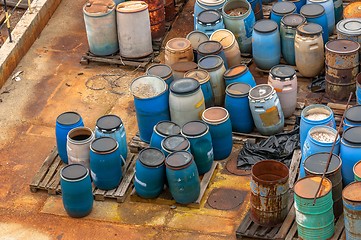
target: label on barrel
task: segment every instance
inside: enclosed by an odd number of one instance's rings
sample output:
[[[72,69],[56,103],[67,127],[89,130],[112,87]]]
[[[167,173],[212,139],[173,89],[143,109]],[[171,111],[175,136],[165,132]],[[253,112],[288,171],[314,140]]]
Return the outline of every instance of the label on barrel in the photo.
[[[202,98],[195,106],[195,108],[198,108],[202,106],[204,102],[204,98]]]
[[[140,185],[144,187],[147,187],[147,184],[141,181],[135,176],[134,178],[136,182]]]
[[[211,150],[207,152],[207,155],[208,159],[213,159],[214,158],[213,153],[213,147]]]
[[[267,127],[275,125],[279,123],[280,121],[280,119],[279,112],[276,106],[274,106],[268,109],[263,113],[262,113],[259,115],[264,126]]]

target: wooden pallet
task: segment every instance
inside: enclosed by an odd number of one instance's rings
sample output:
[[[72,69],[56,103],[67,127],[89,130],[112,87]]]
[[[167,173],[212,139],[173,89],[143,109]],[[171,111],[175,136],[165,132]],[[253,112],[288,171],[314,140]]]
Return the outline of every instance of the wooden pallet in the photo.
[[[131,201],[136,202],[150,203],[157,204],[173,206],[176,205],[185,206],[193,208],[200,208],[203,199],[205,195],[205,192],[210,182],[215,175],[218,168],[219,163],[215,162],[213,162],[211,169],[201,177],[200,188],[200,194],[198,198],[195,202],[185,205],[179,204],[173,199],[168,188],[165,189],[157,198],[153,199],[145,199],[137,195],[137,194],[134,187],[130,196]]]
[[[62,167],[67,166],[62,161],[58,155],[57,148],[55,147],[48,156],[45,160],[40,168],[32,180],[30,187],[31,192],[36,192],[39,190],[47,191],[51,195],[61,194],[60,177],[60,171]],[[136,159],[136,154],[129,154],[124,167],[123,165],[123,178],[121,182],[118,187],[112,190],[107,191],[101,190],[93,186],[93,193],[95,200],[99,201],[103,201],[106,199],[114,199],[118,202],[123,202],[129,193],[132,186],[132,181],[134,174],[134,167]]]

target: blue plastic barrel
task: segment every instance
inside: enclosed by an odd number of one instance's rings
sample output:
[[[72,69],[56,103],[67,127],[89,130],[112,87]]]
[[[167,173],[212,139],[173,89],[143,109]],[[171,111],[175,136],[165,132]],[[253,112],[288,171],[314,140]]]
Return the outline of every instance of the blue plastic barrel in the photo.
[[[333,32],[335,25],[335,18],[334,5],[333,0],[307,0],[307,4],[319,4],[323,6],[325,10],[326,18],[327,16],[328,32],[329,36],[333,34]],[[326,42],[325,40],[324,42]]]
[[[299,13],[300,13],[300,10],[302,7],[303,6],[306,4],[306,0],[278,0],[279,2],[282,1],[288,1],[294,3],[296,7],[296,12]]]
[[[183,76],[186,78],[193,78],[197,80],[201,85],[201,89],[203,94],[205,103],[205,107],[208,108],[214,106],[214,99],[212,87],[210,80],[210,74],[205,70],[200,69],[196,69],[194,70],[189,71]]]
[[[96,139],[91,143],[90,148],[90,163],[91,175],[94,183],[97,188],[104,190],[110,190],[116,188],[119,184],[122,178],[122,162],[120,154],[119,145],[113,138],[107,137],[101,137]]]
[[[227,0],[196,0],[195,4],[194,5],[194,14],[193,12],[194,18],[194,27],[197,23],[198,16],[202,11],[211,9],[220,11],[220,10],[226,1]]]
[[[177,203],[186,204],[192,203],[198,199],[200,192],[200,182],[197,167],[193,159],[192,154],[186,151],[179,151],[170,154],[166,159],[166,174],[169,187],[172,196]]]
[[[99,118],[96,123],[95,131],[95,138],[104,137],[110,137],[114,139],[118,142],[120,152],[124,161],[127,159],[128,150],[127,145],[126,134],[122,119],[115,115],[106,115]]]
[[[248,133],[253,132],[254,124],[251,111],[249,105],[249,101],[248,96],[251,86],[247,84],[243,83],[232,83],[226,88],[225,107],[229,113],[232,125],[232,130],[235,132]]]
[[[191,121],[182,126],[182,135],[188,139],[190,143],[190,149],[193,156],[195,162],[197,166],[198,172],[201,175],[207,172],[211,169],[214,160],[213,151],[212,140],[208,125],[201,121]]]
[[[221,57],[223,61],[224,65],[227,70],[228,66],[227,61],[223,48],[223,47],[221,43],[217,41],[210,40],[204,42],[199,45],[197,51],[197,57],[199,62],[201,58],[202,58],[209,55],[217,55]]]
[[[303,109],[301,114],[300,129],[300,146],[302,151],[302,149],[305,141],[308,134],[308,132],[312,127],[322,125],[326,125],[333,128],[336,128],[336,125],[333,112],[332,111],[329,107],[321,104],[312,104]]]
[[[241,65],[234,66],[230,68],[223,74],[223,78],[225,82],[226,87],[232,83],[243,83],[248,84],[252,87],[256,86],[256,83],[254,78],[248,67],[244,64],[239,64]]]
[[[57,117],[56,122],[56,126],[55,131],[57,147],[59,156],[63,162],[67,164],[68,163],[67,148],[66,150],[67,138],[68,132],[74,128],[84,126],[84,124],[82,118],[78,113],[74,112],[64,112]]]
[[[135,167],[135,171],[134,184],[136,192],[138,195],[144,198],[156,198],[163,190],[166,179],[165,172],[165,157],[163,153],[159,149],[153,148],[144,148],[139,154]]]
[[[361,126],[361,105],[357,105],[355,106],[354,106],[345,110],[345,115],[343,123],[343,131],[347,130],[349,127],[360,126]]]
[[[270,18],[272,20],[276,22],[278,26],[279,29],[280,27],[281,19],[286,15],[291,14],[296,12],[296,7],[294,3],[289,1],[278,1],[280,2],[276,2],[272,7]]]
[[[140,76],[132,81],[130,88],[132,94],[134,98],[134,102],[140,137],[142,141],[149,143],[153,131],[153,127],[159,122],[165,120],[170,120],[169,106],[169,95],[167,85],[164,80],[159,77],[155,76]]]
[[[181,130],[180,126],[173,122],[169,121],[161,121],[154,126],[153,131],[150,142],[150,147],[156,148],[160,150],[161,150],[161,143],[163,139],[169,136],[179,135],[181,131]]]
[[[178,151],[186,151],[190,152],[190,143],[187,138],[181,135],[177,135],[173,136],[169,136],[163,139],[161,143],[161,150],[164,154],[166,157],[171,153]]]
[[[198,31],[191,31],[191,32],[187,34],[186,39],[188,39],[191,43],[193,50],[194,56],[194,60],[197,61],[197,51],[199,44],[200,44],[205,41],[208,41],[209,39],[209,37],[204,32]]]
[[[359,127],[351,127],[349,128],[343,133],[341,141],[340,152],[340,156],[343,162],[342,169],[342,173],[344,186],[345,186],[354,181],[353,170],[354,165],[360,160],[361,152],[361,127],[357,126]]]
[[[256,21],[257,20],[259,20],[263,18],[263,17],[262,0],[247,0],[250,4],[254,13]]]
[[[220,12],[216,10],[205,10],[200,13],[199,13],[196,24],[194,28],[199,31],[204,32],[209,37],[211,36],[213,32],[219,29],[223,29],[225,28],[223,18]]]
[[[322,125],[320,126],[315,126],[310,129],[307,136],[302,149],[302,157],[300,167],[300,179],[306,176],[303,164],[308,157],[313,154],[317,153],[326,152],[330,152],[337,132],[335,129],[327,126]],[[333,153],[337,155],[339,154],[340,146],[340,137],[338,136],[335,147],[334,148]]]
[[[344,188],[342,194],[343,202],[345,231],[347,240],[357,240],[361,239],[361,199],[360,194],[361,182],[353,182]]]
[[[209,126],[209,130],[211,134],[214,157],[214,160],[222,160],[226,158],[231,154],[232,148],[232,126],[228,111],[224,108],[220,107],[212,107],[205,110],[202,115],[202,120]]]
[[[316,4],[307,4],[302,7],[299,13],[305,17],[307,22],[312,23],[319,24],[322,28],[322,36],[324,43],[328,42],[329,34],[328,26],[328,22],[326,14],[325,9],[322,5],[318,4],[314,3]]]
[[[167,83],[168,87],[169,87],[171,83],[174,79],[173,74],[171,67],[165,64],[154,64],[147,69],[146,74],[149,75],[159,76],[161,78]]]
[[[275,21],[267,19],[263,19],[256,22],[252,36],[252,48],[253,58],[255,63],[258,68],[266,70],[271,68],[276,65],[280,64],[281,50],[281,43],[280,36],[277,23]]]
[[[83,166],[79,164],[72,164],[62,168],[60,174],[61,178],[60,182],[61,186],[63,206],[69,216],[76,218],[86,217],[92,211],[93,203],[92,185],[88,169]]]

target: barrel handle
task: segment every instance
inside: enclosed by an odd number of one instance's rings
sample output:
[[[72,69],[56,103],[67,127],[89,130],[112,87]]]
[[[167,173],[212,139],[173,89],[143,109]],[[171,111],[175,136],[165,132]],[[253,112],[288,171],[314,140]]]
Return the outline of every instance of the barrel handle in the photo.
[[[255,111],[258,112],[264,112],[265,111],[263,107],[261,106],[255,106]]]
[[[284,85],[282,89],[283,90],[291,90],[292,88],[292,84],[286,84],[288,85]]]
[[[124,159],[122,155],[120,155],[122,161],[124,166],[126,165],[126,161]]]
[[[310,46],[310,50],[314,50],[319,48],[318,43],[314,43],[316,44],[311,44]]]

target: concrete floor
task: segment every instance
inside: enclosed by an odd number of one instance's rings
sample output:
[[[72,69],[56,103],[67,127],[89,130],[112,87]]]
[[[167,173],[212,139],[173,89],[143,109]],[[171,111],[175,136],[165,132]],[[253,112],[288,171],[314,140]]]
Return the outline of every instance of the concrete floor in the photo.
[[[203,202],[201,209],[190,209],[182,206],[172,210],[171,206],[130,202],[129,197],[123,205],[111,201],[95,202],[93,213],[83,219],[72,219],[66,215],[62,206],[61,197],[51,196],[44,192],[30,193],[29,183],[55,144],[55,119],[61,112],[73,110],[81,114],[87,127],[94,127],[96,119],[105,114],[110,113],[119,115],[125,124],[128,140],[137,133],[137,128],[132,97],[129,92],[129,84],[134,77],[143,73],[119,68],[115,66],[92,64],[85,66],[79,64],[80,56],[88,50],[82,14],[82,7],[85,1],[63,0],[46,27],[13,73],[23,71],[20,82],[9,79],[0,92],[0,150],[0,239],[172,239],[234,239],[236,229],[245,215],[245,210],[249,208],[249,193],[239,207],[229,211],[213,210]],[[245,192],[249,192],[249,178],[232,175],[221,169],[207,191],[207,196],[213,188],[230,188]],[[191,14],[194,2],[190,1],[168,37],[184,36],[192,29],[192,25],[183,21],[193,22]],[[95,74],[127,74],[118,81],[120,87],[112,89]],[[104,90],[95,91],[87,88],[85,84],[89,78],[92,85],[105,86]],[[239,151],[239,146],[234,146],[234,152]],[[110,91],[115,90],[123,94],[115,94]]]

